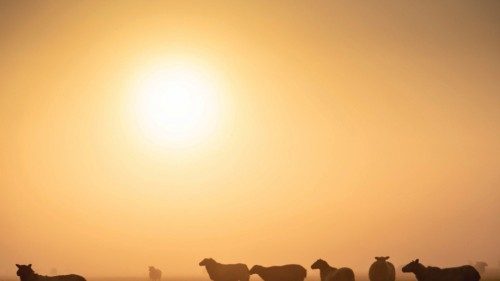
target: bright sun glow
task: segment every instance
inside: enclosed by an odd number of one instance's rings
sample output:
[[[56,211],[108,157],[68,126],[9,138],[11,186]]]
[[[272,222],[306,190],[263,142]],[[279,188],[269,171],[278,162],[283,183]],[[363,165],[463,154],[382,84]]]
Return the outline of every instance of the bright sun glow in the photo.
[[[139,127],[150,141],[177,145],[189,145],[193,143],[202,142],[215,128],[218,116],[218,94],[214,79],[205,70],[198,66],[185,63],[169,63],[161,67],[157,67],[146,72],[141,75],[136,91],[136,115]]]

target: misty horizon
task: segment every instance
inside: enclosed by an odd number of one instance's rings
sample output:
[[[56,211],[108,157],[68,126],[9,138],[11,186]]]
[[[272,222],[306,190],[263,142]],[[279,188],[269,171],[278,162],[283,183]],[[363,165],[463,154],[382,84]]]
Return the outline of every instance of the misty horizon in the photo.
[[[198,262],[208,256],[222,262],[267,265],[299,264],[307,268],[309,279],[320,276],[309,267],[320,257],[333,265],[349,267],[362,277],[376,256],[390,256],[399,275],[414,279],[412,274],[402,274],[398,267],[418,258],[426,265],[452,267],[486,260],[488,272],[500,267],[500,51],[500,1],[379,2],[307,1],[122,1],[0,1],[0,254],[0,276],[16,277],[16,264],[32,264],[37,273],[49,275],[54,267],[58,274],[75,273],[84,276],[147,276],[147,266],[158,266],[166,278],[188,276],[210,279]]]

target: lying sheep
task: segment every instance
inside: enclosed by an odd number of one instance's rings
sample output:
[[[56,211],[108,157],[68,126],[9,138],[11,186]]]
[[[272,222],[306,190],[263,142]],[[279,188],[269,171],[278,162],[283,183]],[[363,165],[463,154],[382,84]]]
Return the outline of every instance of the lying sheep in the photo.
[[[305,279],[307,272],[305,268],[299,265],[293,264],[277,266],[266,267],[258,265],[253,266],[250,270],[250,274],[256,274],[260,276],[264,281],[302,281]]]
[[[319,269],[320,273],[321,281],[354,281],[355,279],[354,273],[352,269],[344,267],[340,268],[331,267],[327,262],[321,259],[319,259],[311,265],[311,269]]]
[[[33,269],[31,264],[25,265],[16,264],[17,268],[18,268],[17,272],[17,276],[21,277],[20,278],[20,281],[85,281],[87,280],[83,277],[79,275],[73,274],[66,275],[48,276],[38,275],[40,274],[35,273]]]
[[[376,261],[370,266],[369,271],[369,277],[370,281],[395,281],[395,268],[393,264],[387,261],[389,258],[388,256],[386,257],[375,257]]]
[[[211,280],[218,281],[249,281],[249,271],[246,265],[241,263],[237,264],[221,264],[217,262],[211,258],[205,258],[198,264],[201,266],[205,266]]]

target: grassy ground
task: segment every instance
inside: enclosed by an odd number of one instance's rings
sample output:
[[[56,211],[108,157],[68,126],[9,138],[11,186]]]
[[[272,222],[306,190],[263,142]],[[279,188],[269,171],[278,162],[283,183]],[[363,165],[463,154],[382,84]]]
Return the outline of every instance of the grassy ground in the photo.
[[[149,281],[148,279],[144,278],[87,278],[88,281]],[[171,277],[162,278],[162,281],[212,281],[208,278],[191,278],[181,277],[177,278]],[[398,276],[397,281],[416,281],[415,277],[409,274],[406,276]],[[496,277],[486,276],[482,278],[481,277],[481,281],[500,281],[500,276]],[[368,276],[356,276],[356,281],[369,281]],[[257,277],[252,277],[249,281],[261,281],[261,279]],[[320,281],[319,279],[315,278],[308,278],[304,281]],[[9,281],[14,281],[13,279]],[[15,280],[18,281],[20,280]]]
[[[88,281],[149,281],[149,279],[143,278],[87,278]],[[191,278],[181,277],[177,278],[171,277],[162,278],[162,281],[212,281],[208,278]],[[416,281],[415,277],[408,274],[408,276],[398,276],[397,281]],[[481,277],[481,281],[500,281],[500,276],[496,277],[487,276],[482,278]],[[356,281],[369,281],[368,276],[356,276]],[[319,279],[313,278],[308,278],[304,281],[320,281]],[[261,279],[256,277],[252,277],[250,281],[261,281]],[[6,281],[20,281],[18,280],[5,280]],[[5,281],[1,280],[0,281]]]
[[[127,277],[109,277],[105,278],[101,277],[86,277],[87,281],[149,281],[149,278]],[[211,281],[207,278],[199,278],[177,277],[166,277],[161,279],[164,281]],[[416,281],[415,277],[408,274],[408,276],[398,276],[397,281]],[[500,276],[486,276],[480,279],[483,281],[500,281]],[[356,281],[369,281],[368,276],[356,276]],[[1,278],[0,276],[0,281],[18,281],[20,280],[12,277],[6,278]],[[261,279],[257,277],[252,277],[250,281],[261,281]],[[306,281],[319,281],[319,279],[315,278],[307,278]]]

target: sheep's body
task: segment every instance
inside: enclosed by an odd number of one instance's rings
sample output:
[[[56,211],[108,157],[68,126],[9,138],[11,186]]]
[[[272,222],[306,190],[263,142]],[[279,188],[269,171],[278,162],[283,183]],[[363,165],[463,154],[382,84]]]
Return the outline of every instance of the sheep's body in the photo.
[[[349,268],[345,267],[338,268],[332,267],[324,260],[319,259],[310,267],[313,269],[319,269],[320,273],[321,281],[355,281],[355,276],[353,270]]]
[[[73,274],[66,275],[48,276],[43,276],[35,273],[31,267],[31,264],[27,265],[21,265],[15,264],[18,268],[17,274],[20,278],[21,281],[85,281],[87,280],[83,277],[79,275]]]
[[[418,281],[479,281],[481,277],[478,271],[472,266],[468,265],[450,268],[426,267],[419,263],[418,259],[403,267],[403,272],[410,272],[414,273]]]
[[[393,264],[387,261],[390,257],[376,257],[376,261],[370,266],[369,273],[369,277],[370,281],[395,281],[395,268]]]
[[[420,281],[476,281],[480,280],[480,275],[477,271],[473,266],[466,265],[464,266],[448,268],[427,267],[422,280],[418,279]]]
[[[35,275],[34,279],[31,280],[34,281],[85,281],[87,280],[83,277],[79,275],[73,274],[66,275],[48,276],[44,276],[36,274]]]
[[[332,280],[333,277],[336,273],[338,269],[330,266],[328,268],[320,269],[320,275],[321,281],[325,281]]]
[[[200,264],[200,266],[205,266],[211,280],[216,281],[249,281],[249,272],[248,267],[244,264],[240,263],[236,264],[223,264],[219,263],[212,259],[204,259]]]
[[[149,269],[149,276],[152,281],[157,281],[161,280],[162,272],[161,270],[156,268],[152,266],[150,266]]]
[[[352,269],[345,267],[344,267],[337,269],[334,273],[327,277],[327,281],[354,281],[355,279],[354,273]]]
[[[288,265],[276,266],[267,267],[259,266],[255,266],[250,270],[250,274],[257,274],[265,281],[303,281],[308,273],[305,268],[299,265],[293,264]]]

